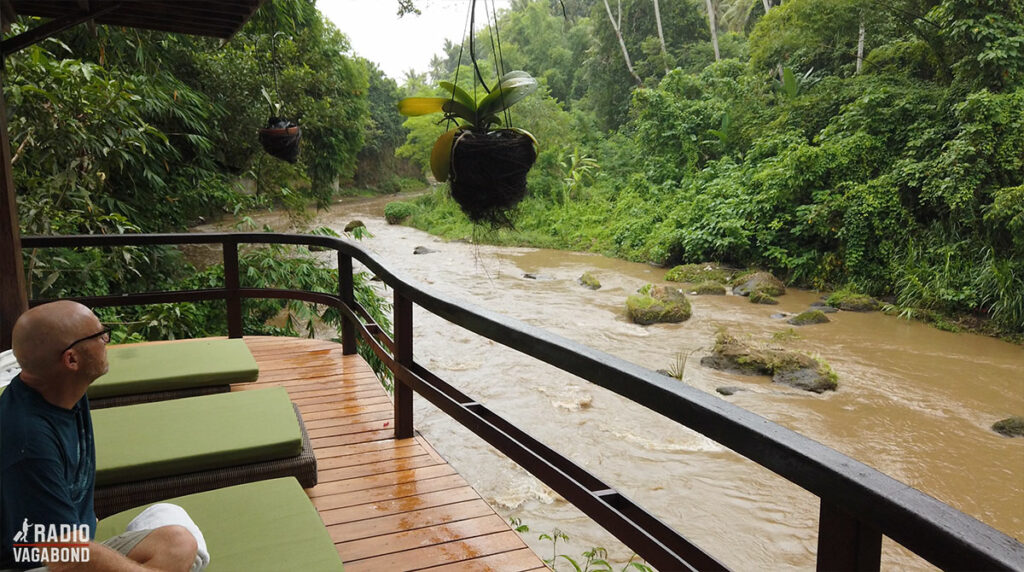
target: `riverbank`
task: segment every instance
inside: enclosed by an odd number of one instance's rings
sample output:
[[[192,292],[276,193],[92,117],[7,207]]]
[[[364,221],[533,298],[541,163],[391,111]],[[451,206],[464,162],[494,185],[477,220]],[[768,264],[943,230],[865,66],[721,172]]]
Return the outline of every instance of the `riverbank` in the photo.
[[[449,196],[444,185],[436,185],[417,197],[396,196],[394,200],[412,203],[411,215],[401,223],[447,240],[466,240],[474,243],[498,246],[544,248],[577,252],[592,252],[627,261],[647,263],[668,269],[678,263],[703,261],[678,261],[648,241],[624,240],[621,232],[613,230],[624,225],[623,221],[604,218],[614,211],[600,199],[590,203],[571,203],[556,205],[528,197],[520,206],[514,229],[496,229],[471,223]],[[1014,344],[1024,345],[1024,323],[1015,328],[999,324],[984,313],[972,312],[947,312],[900,302],[899,297],[890,292],[880,294],[881,311],[899,318],[923,322],[944,331],[974,333],[995,337]],[[857,288],[853,285],[821,283],[815,280],[804,280],[775,268],[775,272],[792,286],[825,292]],[[635,225],[643,226],[645,222],[638,220]]]

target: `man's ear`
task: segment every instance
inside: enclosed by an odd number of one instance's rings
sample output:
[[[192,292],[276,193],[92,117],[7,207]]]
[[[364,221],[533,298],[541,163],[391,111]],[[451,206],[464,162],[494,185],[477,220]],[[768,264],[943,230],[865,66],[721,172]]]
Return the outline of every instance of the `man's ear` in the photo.
[[[77,354],[73,349],[69,349],[62,354],[61,361],[62,365],[67,369],[73,371],[78,371],[80,364]]]

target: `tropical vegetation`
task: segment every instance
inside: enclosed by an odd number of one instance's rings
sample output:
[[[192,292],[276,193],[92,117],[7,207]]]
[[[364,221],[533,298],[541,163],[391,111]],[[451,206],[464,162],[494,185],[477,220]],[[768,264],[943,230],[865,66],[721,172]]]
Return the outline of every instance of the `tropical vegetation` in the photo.
[[[517,123],[537,134],[540,150],[513,232],[488,233],[473,229],[440,190],[421,200],[410,224],[452,237],[602,252],[615,256],[666,265],[708,262],[770,270],[795,285],[828,290],[842,288],[884,300],[892,312],[928,318],[948,327],[968,325],[1011,336],[1024,335],[1024,2],[1000,0],[763,0],[658,1],[516,0],[497,22],[504,65],[528,70],[542,83],[537,96],[517,108]],[[426,93],[426,83],[472,76],[458,66],[461,45],[449,43],[426,78],[407,77],[406,89]],[[425,142],[434,140],[439,126],[409,119],[409,133],[398,154],[426,164]],[[495,55],[478,45],[478,59]]]

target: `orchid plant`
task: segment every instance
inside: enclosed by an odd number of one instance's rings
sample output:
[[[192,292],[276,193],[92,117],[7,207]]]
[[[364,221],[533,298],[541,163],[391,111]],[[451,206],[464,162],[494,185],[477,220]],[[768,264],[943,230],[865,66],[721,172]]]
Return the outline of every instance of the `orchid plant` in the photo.
[[[502,125],[501,114],[510,107],[535,91],[538,86],[537,80],[524,71],[511,71],[502,76],[483,98],[478,101],[465,90],[450,82],[440,82],[439,86],[449,93],[450,97],[412,97],[401,100],[398,107],[401,114],[408,116],[417,116],[442,112],[446,121],[455,121],[456,127],[445,132],[436,140],[431,153],[430,164],[433,175],[441,183],[449,178],[453,145],[460,132],[472,131],[486,134],[504,130],[510,130],[528,137],[537,145],[534,136],[523,129],[511,127],[495,130],[491,127]]]

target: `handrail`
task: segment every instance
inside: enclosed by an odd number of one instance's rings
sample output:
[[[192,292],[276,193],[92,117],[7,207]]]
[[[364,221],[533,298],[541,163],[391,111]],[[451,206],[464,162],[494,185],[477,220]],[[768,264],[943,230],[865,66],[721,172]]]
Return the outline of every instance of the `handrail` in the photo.
[[[412,361],[412,303],[462,327],[615,392],[708,437],[806,489],[821,499],[818,552],[818,569],[878,569],[883,534],[943,569],[1024,569],[1024,545],[972,517],[843,454],[712,395],[670,380],[655,372],[514,319],[437,293],[386,266],[355,243],[335,237],[273,233],[195,233],[136,235],[90,235],[22,238],[22,248],[224,244],[226,264],[239,244],[284,244],[322,247],[338,251],[340,294],[239,288],[236,264],[223,289],[77,298],[98,306],[219,299],[227,301],[230,319],[232,300],[247,297],[293,298],[335,305],[345,316],[344,331],[358,332],[395,375],[396,431],[411,433],[411,389],[416,391],[507,454],[590,515],[658,568],[722,568],[721,564],[636,505],[570,461],[559,456]],[[356,314],[358,306],[352,299],[351,260],[358,260],[395,291],[395,339],[393,343],[373,324],[363,324]]]

